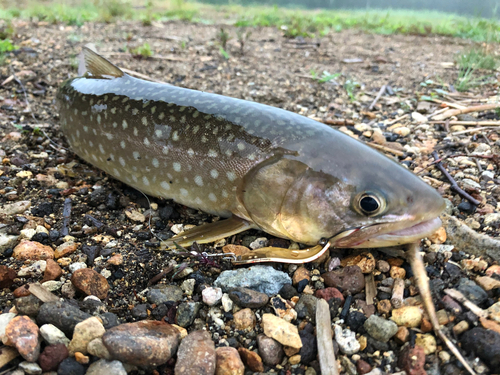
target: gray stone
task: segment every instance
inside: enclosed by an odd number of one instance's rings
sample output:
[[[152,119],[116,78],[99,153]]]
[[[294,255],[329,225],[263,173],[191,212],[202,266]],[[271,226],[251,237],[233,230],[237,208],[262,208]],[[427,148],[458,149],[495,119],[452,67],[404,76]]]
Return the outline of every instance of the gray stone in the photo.
[[[38,315],[38,313],[43,303],[42,301],[32,294],[22,297],[17,298],[14,300],[14,304],[18,312],[23,315],[34,316]]]
[[[317,298],[311,295],[306,294],[302,294],[294,309],[296,310],[298,318],[302,319],[306,318],[313,323],[315,323],[316,309]]]
[[[180,304],[177,310],[176,315],[176,321],[178,325],[185,328],[192,325],[201,307],[201,304],[197,302],[186,302],[181,304]]]
[[[24,361],[24,362],[19,363],[19,368],[23,370],[25,374],[32,375],[37,375],[42,374],[42,370],[40,366],[36,363]]]
[[[375,315],[371,315],[364,323],[364,327],[368,334],[372,337],[377,340],[385,343],[397,333],[398,329],[397,324],[392,321],[385,319]]]
[[[4,233],[0,233],[0,254],[3,254],[6,250],[10,248],[14,248],[18,241],[19,236],[15,235],[9,235]]]
[[[52,324],[45,324],[40,327],[40,331],[43,338],[49,345],[63,344],[68,347],[70,341],[63,332]]]
[[[66,302],[56,301],[58,302],[46,302],[41,307],[37,317],[37,322],[39,326],[46,324],[52,324],[64,332],[66,335],[71,336],[76,325],[80,322],[91,317],[91,315],[81,311],[76,307]]]
[[[263,334],[259,334],[257,337],[257,343],[260,355],[264,363],[269,366],[275,366],[281,363],[284,355],[283,346],[275,340]]]
[[[254,266],[247,268],[243,268],[236,270],[223,271],[216,280],[214,285],[223,289],[224,293],[232,289],[240,287],[248,288],[260,292],[264,293],[270,296],[278,294],[280,290],[284,285],[293,283],[289,275],[283,272],[275,270],[273,267],[267,266]]]
[[[488,294],[479,286],[473,281],[466,278],[461,278],[456,288],[467,298],[472,302],[477,305],[482,304],[488,298]]]
[[[0,314],[0,341],[3,341],[5,337],[5,329],[9,322],[15,317],[16,317],[16,314],[12,313],[2,313],[4,314]]]
[[[211,337],[211,334],[206,331],[199,330],[192,332],[182,340],[177,353],[177,361],[175,367],[175,375],[212,375],[215,373],[216,365],[216,356],[215,347]]]
[[[103,359],[97,361],[90,365],[85,375],[101,375],[105,374],[120,375],[127,375],[127,372],[121,362],[116,360],[110,361]]]
[[[182,300],[183,296],[183,292],[181,288],[177,286],[173,285],[162,285],[150,289],[147,294],[147,298],[149,303],[158,305],[164,303],[171,301],[176,302]]]
[[[264,293],[258,292],[248,288],[236,288],[229,291],[228,295],[232,301],[241,307],[246,308],[259,308],[264,306],[268,303],[269,299],[268,295]]]

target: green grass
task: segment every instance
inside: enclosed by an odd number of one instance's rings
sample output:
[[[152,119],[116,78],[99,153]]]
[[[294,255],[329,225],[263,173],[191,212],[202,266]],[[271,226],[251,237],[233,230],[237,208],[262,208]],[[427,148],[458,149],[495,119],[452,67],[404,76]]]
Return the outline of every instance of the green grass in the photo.
[[[459,70],[456,86],[457,91],[465,91],[483,84],[490,82],[493,76],[493,71],[499,68],[500,64],[499,58],[487,52],[481,48],[472,48],[457,55],[456,60]]]
[[[119,19],[130,19],[142,21],[146,26],[157,20],[161,21],[175,19],[198,22],[218,23],[222,22],[239,26],[265,26],[276,27],[282,30],[285,36],[291,37],[304,36],[317,36],[352,28],[380,34],[391,34],[444,35],[471,39],[475,41],[500,42],[500,22],[494,19],[470,18],[435,11],[375,10],[298,10],[264,6],[251,6],[247,7],[236,5],[217,6],[197,3],[193,1],[179,0],[102,0],[86,1],[82,0],[66,1],[59,0],[41,3],[30,0],[22,6],[17,6],[13,0],[5,0],[12,2],[4,4],[0,10],[0,19],[9,20],[15,18],[19,18],[75,25],[80,25],[87,21],[114,22]]]
[[[144,58],[146,58],[146,59],[152,56],[153,56],[153,51],[152,51],[150,46],[149,43],[145,42],[144,44],[138,47],[131,50],[131,53],[136,56]]]

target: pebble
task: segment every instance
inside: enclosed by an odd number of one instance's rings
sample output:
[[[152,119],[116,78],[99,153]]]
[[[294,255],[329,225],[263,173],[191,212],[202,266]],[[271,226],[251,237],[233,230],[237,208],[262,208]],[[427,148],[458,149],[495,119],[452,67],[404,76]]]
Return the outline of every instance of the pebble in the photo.
[[[257,335],[257,344],[259,351],[261,357],[264,363],[269,366],[275,366],[281,363],[283,359],[284,353],[282,345],[274,339],[262,334]]]
[[[224,311],[227,312],[231,311],[233,308],[233,302],[227,293],[224,293],[221,300],[222,306]]]
[[[279,295],[270,299],[270,304],[275,312],[277,316],[289,322],[294,321],[297,317],[297,313],[294,308],[295,304],[293,302],[286,300]]]
[[[500,323],[500,302],[496,302],[496,303],[490,306],[487,310],[489,317],[499,323]]]
[[[230,290],[228,294],[232,301],[241,307],[248,307],[253,309],[257,309],[261,307],[266,305],[269,301],[269,297],[265,293],[257,292],[254,290],[246,288],[235,288]]]
[[[175,375],[211,375],[215,373],[216,365],[216,354],[214,344],[209,333],[207,331],[199,330],[190,333],[187,337],[182,340],[177,353],[177,359],[175,367]]]
[[[16,317],[16,313],[3,313],[1,314],[0,315],[0,341],[6,341],[5,330],[5,329],[10,321]]]
[[[491,265],[485,272],[486,276],[488,276],[490,277],[494,275],[499,275],[500,277],[500,265]]]
[[[118,253],[114,255],[107,260],[107,263],[115,266],[119,266],[123,264],[124,260],[122,255]]]
[[[89,356],[87,356],[79,352],[76,352],[74,355],[76,360],[80,363],[86,365],[88,364],[90,360]]]
[[[255,239],[253,242],[252,241],[249,245],[250,248],[254,250],[265,247],[268,245],[268,239],[264,237],[263,237]]]
[[[491,290],[500,288],[500,280],[495,279],[491,277],[485,276],[481,276],[476,278],[476,283],[480,286],[486,291],[491,291]]]
[[[400,127],[399,127],[393,130],[393,134],[394,133],[401,136],[401,137],[405,137],[410,134],[411,130],[407,127],[402,127],[404,126]]]
[[[78,244],[71,241],[68,241],[58,246],[54,252],[54,257],[57,259],[67,256],[73,253],[77,250],[78,246]]]
[[[380,300],[377,304],[377,311],[382,315],[387,315],[391,312],[392,308],[392,305],[390,300],[386,299],[382,300]]]
[[[338,345],[341,352],[347,355],[351,355],[357,353],[360,349],[360,344],[356,338],[356,334],[350,330],[346,328],[347,329],[342,329],[342,327],[338,325],[334,325],[335,340]]]
[[[44,272],[46,268],[46,263],[48,263],[44,260],[39,260],[26,267],[22,267],[18,272],[17,276],[20,277],[32,277],[39,278]]]
[[[339,300],[340,306],[343,305],[345,299],[341,292],[336,288],[332,287],[327,287],[327,288],[316,290],[315,295],[318,298],[322,298],[326,300],[328,303],[331,299],[335,299]]]
[[[201,303],[189,301],[190,302],[181,303],[178,307],[176,313],[176,323],[181,327],[187,327],[191,326],[196,318],[201,307]]]
[[[406,375],[428,375],[424,368],[425,362],[425,356],[424,349],[420,346],[416,346],[412,347],[408,344],[401,352],[399,356],[399,362],[398,360],[399,367],[406,371]]]
[[[1,264],[0,269],[0,289],[9,288],[11,287],[14,281],[14,280],[17,276],[16,272],[8,267]]]
[[[223,249],[223,253],[233,253],[236,257],[249,253],[251,250],[249,248],[244,246],[230,244],[228,245],[223,246],[222,251]]]
[[[397,332],[398,328],[397,324],[392,321],[384,319],[375,315],[371,315],[364,323],[364,327],[368,334],[375,339],[384,343],[388,342],[390,338],[394,336]]]
[[[24,297],[22,297],[15,299],[14,304],[19,314],[31,316],[35,316],[38,314],[39,310],[43,303],[42,301],[33,295],[29,295]]]
[[[104,359],[100,359],[90,365],[85,375],[101,375],[105,374],[120,375],[127,375],[127,371],[121,362],[116,360],[110,361]]]
[[[423,313],[419,307],[415,306],[404,306],[398,309],[393,309],[391,319],[399,326],[403,326],[413,328],[420,326],[422,321]]]
[[[41,345],[41,339],[38,326],[27,316],[17,316],[10,321],[5,328],[6,345],[13,346],[17,349],[20,355],[28,362],[35,362],[39,357]]]
[[[235,348],[231,347],[220,347],[216,349],[216,366],[215,375],[244,375],[245,367],[242,361],[238,352]]]
[[[300,354],[296,354],[298,355],[294,355],[289,358],[288,361],[291,365],[296,365],[300,363],[301,362],[301,358]]]
[[[105,346],[102,340],[103,339],[99,337],[92,340],[88,343],[87,348],[87,352],[91,355],[101,358],[110,360],[111,356],[109,352]]]
[[[208,287],[202,290],[202,298],[204,303],[209,306],[213,306],[218,304],[221,300],[223,293],[222,294],[222,289],[217,287]]]
[[[50,345],[55,345],[62,344],[68,347],[70,341],[62,331],[52,324],[43,324],[40,328],[40,332],[44,340]]]
[[[110,287],[105,277],[100,274],[94,270],[87,268],[75,270],[71,278],[71,282],[76,289],[86,295],[93,295],[97,297],[102,300],[106,298],[108,294]]]
[[[443,350],[441,350],[438,354],[439,357],[443,363],[446,363],[450,361],[451,357],[451,355],[447,352]]]
[[[181,288],[175,285],[159,285],[153,288],[150,288],[147,294],[147,299],[149,303],[159,305],[170,301],[175,302],[182,300],[183,296],[183,292]]]
[[[364,289],[365,285],[365,281],[364,276],[361,270],[358,266],[348,266],[339,270],[337,270],[328,272],[321,275],[323,278],[326,286],[331,287],[340,288],[346,292],[350,292],[351,294],[355,294],[360,292]]]
[[[32,375],[37,375],[42,374],[42,368],[36,363],[26,362],[23,362],[19,363],[18,368],[22,370],[25,374]]]
[[[435,352],[437,348],[437,345],[436,340],[434,336],[430,334],[423,334],[417,333],[416,337],[415,344],[420,346],[424,348],[424,353],[427,355],[431,354]]]
[[[42,279],[41,283],[47,282],[48,281],[56,280],[61,276],[63,272],[61,268],[55,261],[51,259],[47,259],[46,262],[46,266],[43,279]]]
[[[0,208],[0,214],[2,214],[8,216],[14,215],[21,214],[25,211],[30,208],[31,204],[31,201],[30,201],[24,200],[26,201],[19,201],[14,203],[2,205],[4,206]]]
[[[390,277],[394,279],[399,278],[404,279],[406,275],[406,271],[404,268],[396,266],[392,266],[390,270]]]
[[[39,260],[54,259],[54,253],[53,249],[49,246],[44,245],[38,242],[25,240],[23,240],[13,249],[13,257],[19,260]]]
[[[343,267],[357,265],[361,269],[362,273],[371,273],[375,269],[376,261],[373,255],[369,252],[364,252],[358,255],[345,258],[340,262]]]
[[[451,312],[455,315],[459,315],[462,311],[462,309],[461,305],[448,295],[446,295],[441,299],[442,303],[446,310],[450,311]]]
[[[307,318],[311,322],[315,323],[317,298],[311,295],[302,294],[299,299],[295,306],[295,309],[297,313],[297,317],[301,319]]]
[[[312,361],[316,360],[317,356],[317,342],[316,337],[314,333],[314,328],[311,324],[307,324],[303,329],[299,331],[299,335],[301,338],[302,343],[302,347],[299,352],[301,359],[301,363],[308,365]]]
[[[409,331],[407,327],[403,326],[402,326],[400,327],[399,327],[397,332],[395,336],[394,337],[395,341],[399,344],[402,345],[408,341],[409,339]]]
[[[466,278],[461,278],[456,288],[458,290],[463,293],[465,297],[475,304],[479,305],[485,301],[488,297],[487,293],[473,281]]]
[[[261,325],[266,335],[274,339],[283,345],[298,349],[302,348],[302,343],[296,326],[272,314],[267,313],[262,315],[262,320]]]
[[[389,272],[390,268],[390,264],[387,261],[383,260],[378,260],[377,263],[377,268],[380,272],[384,273]]]
[[[412,112],[411,115],[412,120],[416,123],[419,124],[424,124],[428,122],[428,118],[418,112]]]
[[[4,233],[0,233],[0,254],[4,255],[4,252],[8,249],[12,249],[18,242],[18,236],[16,235],[9,235]]]
[[[467,321],[465,320],[463,320],[457,324],[453,327],[453,331],[457,336],[461,334],[469,329],[469,325]]]
[[[83,354],[87,354],[87,346],[89,342],[96,338],[100,338],[105,333],[105,329],[103,325],[101,320],[97,317],[91,317],[81,322],[76,325],[73,333],[73,337],[68,347],[70,355],[74,355],[75,352],[79,352]]]
[[[71,336],[76,325],[78,323],[92,316],[80,310],[76,307],[66,302],[56,301],[58,302],[46,302],[41,307],[37,317],[37,322],[40,326],[46,324],[52,324],[66,334]]]
[[[292,284],[295,286],[300,282],[303,280],[307,280],[308,283],[311,279],[309,270],[303,266],[297,268],[293,274],[292,280]]]
[[[249,308],[245,308],[237,312],[233,315],[234,328],[238,330],[244,330],[249,331],[253,330],[256,324],[256,317],[253,311]]]
[[[194,279],[187,279],[182,282],[180,287],[187,296],[192,296],[195,288],[196,282],[196,280]]]
[[[57,373],[57,375],[85,375],[86,369],[86,367],[79,363],[72,357],[68,357],[60,363]]]
[[[463,349],[470,353],[472,352],[484,361],[492,369],[498,369],[500,366],[500,333],[491,330],[487,330],[479,327],[475,327],[463,334],[460,340]]]
[[[43,351],[40,355],[38,361],[42,370],[45,372],[52,371],[56,371],[60,363],[70,355],[65,344],[56,344],[54,345],[49,345],[45,347]]]
[[[247,288],[266,294],[270,296],[278,294],[282,287],[286,284],[291,284],[292,281],[289,275],[283,272],[275,270],[273,267],[267,266],[252,266],[252,267],[223,271],[215,281],[214,285],[221,288],[225,293],[232,289],[240,287]]]
[[[359,374],[362,375],[368,374],[372,369],[372,367],[365,361],[361,359],[359,359],[356,363],[356,368]]]
[[[264,371],[264,368],[262,360],[260,356],[255,352],[242,347],[241,347],[237,350],[243,362],[248,368],[251,371],[255,372],[259,372],[259,373]]]
[[[180,334],[178,330],[169,324],[164,322],[147,320],[131,323],[127,323],[116,326],[106,331],[102,337],[103,344],[108,350],[111,357],[126,363],[139,366],[158,366],[167,362],[175,353],[179,344],[180,338]]]

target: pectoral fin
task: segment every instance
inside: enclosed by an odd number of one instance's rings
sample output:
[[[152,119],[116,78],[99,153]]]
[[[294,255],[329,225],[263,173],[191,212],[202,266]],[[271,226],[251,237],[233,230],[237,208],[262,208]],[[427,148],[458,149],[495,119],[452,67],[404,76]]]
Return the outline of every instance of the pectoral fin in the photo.
[[[173,237],[166,241],[166,246],[169,250],[175,248],[174,242],[183,247],[189,246],[194,242],[201,244],[214,242],[227,237],[257,227],[249,222],[233,215],[231,218],[199,226],[185,231]]]
[[[322,256],[330,247],[330,243],[328,241],[325,246],[317,245],[313,247],[301,250],[293,250],[275,247],[264,247],[238,257],[237,260],[233,261],[234,264],[247,264],[267,262],[272,262],[291,263],[300,264],[310,262],[315,260]]]

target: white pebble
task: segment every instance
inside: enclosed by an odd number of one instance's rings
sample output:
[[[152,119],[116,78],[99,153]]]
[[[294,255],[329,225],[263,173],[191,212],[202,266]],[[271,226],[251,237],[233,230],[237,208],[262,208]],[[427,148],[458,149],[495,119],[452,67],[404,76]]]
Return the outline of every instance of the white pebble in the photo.
[[[355,333],[348,329],[343,330],[341,326],[335,324],[335,340],[338,344],[340,349],[343,353],[347,355],[351,355],[357,353],[360,349],[360,345],[357,339]]]
[[[213,306],[219,303],[222,297],[222,290],[221,288],[213,287],[208,287],[203,290],[202,293],[203,302],[209,306]]]

